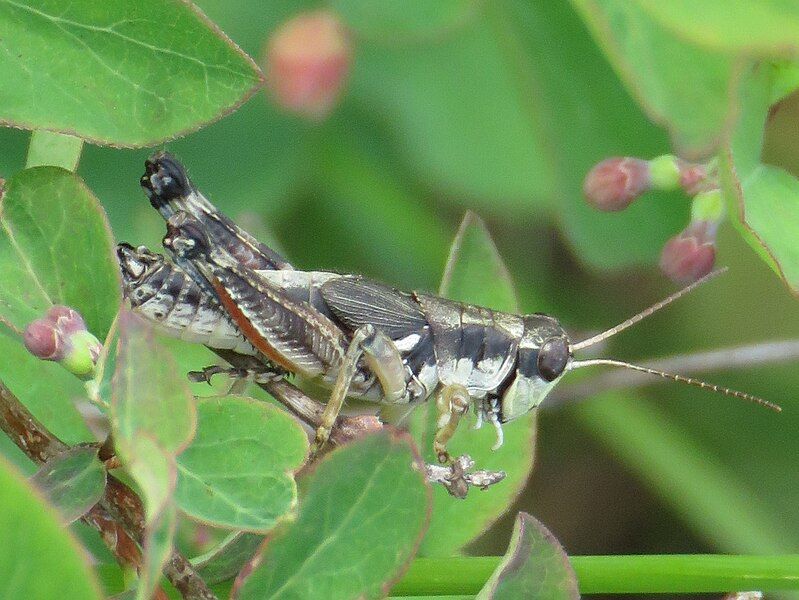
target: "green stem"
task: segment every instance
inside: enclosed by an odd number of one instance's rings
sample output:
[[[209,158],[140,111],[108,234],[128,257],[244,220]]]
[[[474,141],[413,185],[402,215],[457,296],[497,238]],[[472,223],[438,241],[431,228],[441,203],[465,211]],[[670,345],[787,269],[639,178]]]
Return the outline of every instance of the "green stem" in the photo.
[[[61,167],[73,172],[77,167],[81,154],[83,143],[82,139],[74,136],[56,133],[44,130],[35,130],[32,134],[26,161],[26,168],[48,165]]]
[[[735,555],[660,555],[628,556],[574,556],[569,558],[576,572],[581,593],[721,593],[750,590],[769,591],[799,590],[799,555],[755,556]],[[500,557],[458,557],[454,558],[421,558],[413,562],[405,576],[390,593],[395,596],[477,594],[500,561]]]

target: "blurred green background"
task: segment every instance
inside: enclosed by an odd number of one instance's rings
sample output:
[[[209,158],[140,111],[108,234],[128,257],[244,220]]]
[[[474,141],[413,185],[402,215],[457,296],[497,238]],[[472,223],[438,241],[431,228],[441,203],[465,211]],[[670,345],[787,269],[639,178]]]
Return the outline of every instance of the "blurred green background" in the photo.
[[[228,118],[164,146],[183,160],[196,184],[223,210],[286,254],[297,268],[365,273],[404,289],[437,290],[450,242],[465,211],[471,208],[484,218],[511,270],[524,310],[553,313],[574,331],[603,330],[675,290],[655,267],[663,243],[688,223],[689,200],[680,194],[651,194],[623,214],[598,214],[584,204],[580,192],[583,177],[593,164],[614,154],[649,157],[673,151],[666,131],[650,122],[623,85],[573,8],[566,2],[420,2],[413,12],[376,2],[369,18],[343,0],[330,3],[353,29],[354,65],[342,102],[328,120],[314,125],[278,110],[262,92]],[[793,365],[707,374],[706,379],[753,393],[784,405],[780,416],[750,405],[676,385],[657,384],[640,392],[602,396],[583,405],[542,411],[535,471],[515,507],[537,516],[557,536],[569,554],[678,553],[707,552],[763,553],[799,551],[799,485],[796,474],[799,375]],[[799,337],[799,315],[795,298],[727,222],[719,231],[718,264],[730,266],[730,273],[611,342],[606,355],[633,360],[760,341]],[[78,172],[105,205],[117,239],[159,248],[164,226],[138,187],[144,158],[152,152],[86,146]],[[295,1],[199,0],[200,8],[252,57],[259,58],[270,31],[298,11],[319,5]],[[768,122],[764,155],[768,162],[797,170],[799,103],[789,97]],[[0,176],[23,168],[29,133],[0,129]],[[506,546],[515,509],[471,546],[476,554],[502,554]]]

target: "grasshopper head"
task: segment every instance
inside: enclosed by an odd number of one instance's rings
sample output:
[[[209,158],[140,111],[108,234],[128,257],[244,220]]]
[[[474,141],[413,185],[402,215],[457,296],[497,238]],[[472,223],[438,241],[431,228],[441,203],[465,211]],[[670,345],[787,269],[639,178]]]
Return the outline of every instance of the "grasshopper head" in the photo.
[[[559,379],[566,371],[572,357],[567,335],[556,319],[542,314],[524,316],[524,332],[520,341],[518,352],[515,377],[502,396],[499,417],[501,422],[506,422],[525,414],[540,404]]]
[[[161,267],[164,261],[163,256],[152,252],[142,245],[136,248],[129,244],[123,242],[118,245],[116,250],[124,285],[127,287],[144,280],[149,277],[152,272]]]

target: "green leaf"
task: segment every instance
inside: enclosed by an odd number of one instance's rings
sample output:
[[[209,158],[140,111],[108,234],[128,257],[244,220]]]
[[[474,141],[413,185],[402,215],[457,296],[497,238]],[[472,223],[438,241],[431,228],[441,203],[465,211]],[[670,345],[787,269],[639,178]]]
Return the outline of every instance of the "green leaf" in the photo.
[[[243,570],[232,595],[240,600],[249,599],[322,597],[331,599],[383,597],[412,557],[427,522],[429,506],[429,489],[423,481],[421,464],[407,437],[387,432],[379,432],[335,450],[318,463],[313,474],[303,481],[304,494],[297,521],[269,537],[251,565]]]
[[[514,313],[518,313],[519,305],[511,276],[484,222],[475,213],[468,211],[464,216],[451,246],[443,277],[439,289],[441,295],[454,300]]]
[[[111,423],[117,454],[142,491],[146,513],[143,565],[137,590],[137,598],[144,600],[150,597],[161,576],[161,568],[171,552],[177,517],[174,495],[177,479],[176,455],[188,445],[194,434],[196,423],[196,412],[186,379],[175,367],[168,352],[156,343],[151,329],[127,310],[122,310],[118,318],[119,336],[114,375],[112,381]]]
[[[79,161],[84,140],[73,136],[55,133],[44,130],[36,130],[32,133],[26,161],[26,169],[38,166],[56,166],[71,171],[75,171]]]
[[[0,271],[3,275],[0,291],[0,316],[20,331],[30,322],[44,315],[45,311],[54,304],[63,304],[79,310],[89,330],[101,340],[106,334],[121,302],[119,275],[113,240],[105,214],[98,202],[79,177],[72,173],[56,167],[35,167],[16,174],[7,181],[4,195],[0,201]]]
[[[760,160],[764,128],[771,102],[774,78],[778,71],[765,65],[747,79],[741,90],[742,118],[729,138],[719,160],[720,178],[733,221],[750,244],[775,270],[795,293],[799,293],[799,246],[796,242],[799,237],[799,180],[780,168],[763,164]]]
[[[661,124],[669,130],[682,154],[690,156],[706,156],[717,148],[729,123],[736,115],[736,108],[731,101],[742,65],[734,56],[715,53],[695,46],[679,38],[652,18],[634,2],[622,0],[572,0],[628,89],[654,122]]]
[[[102,598],[101,591],[89,564],[89,558],[79,544],[61,524],[58,512],[50,506],[45,501],[5,459],[0,456],[0,529],[3,533],[3,542],[0,546],[0,597],[39,600],[58,598],[65,600],[86,600]]]
[[[440,0],[436,2],[429,2],[425,0],[406,0],[388,3],[377,3],[366,0],[332,0],[332,6],[348,25],[360,37],[384,42],[391,40],[407,43],[412,39],[424,41],[442,34],[462,25],[464,21],[473,17],[477,2],[473,0]]]
[[[150,327],[129,311],[122,310],[119,317],[119,337],[115,371],[112,382],[112,425],[116,444],[124,447],[131,444],[142,434],[150,436],[164,451],[175,455],[186,448],[194,435],[197,418],[192,396],[185,377],[176,369],[169,353],[158,345]]]
[[[57,507],[64,523],[70,523],[89,511],[102,497],[106,483],[106,470],[98,458],[96,448],[86,447],[74,447],[47,461],[31,478],[31,483],[39,489],[51,503]]]
[[[533,466],[535,431],[535,413],[531,413],[504,426],[504,444],[496,451],[490,450],[496,440],[496,433],[490,425],[477,430],[470,427],[469,418],[464,418],[449,445],[450,451],[455,455],[467,453],[473,458],[478,469],[501,470],[507,473],[505,480],[486,491],[472,490],[464,500],[456,501],[439,485],[433,491],[433,513],[428,533],[422,542],[420,553],[426,556],[450,555],[457,552],[470,541],[484,532],[487,527],[506,512],[524,485]],[[474,213],[466,213],[452,246],[440,292],[443,296],[499,310],[518,312],[518,305],[510,276],[483,222]],[[412,414],[410,428],[427,461],[436,462],[432,447],[437,417],[435,402],[431,399]]]
[[[528,514],[521,512],[517,516],[508,550],[495,571],[477,596],[477,600],[498,600],[524,598],[548,599],[552,600],[579,599],[577,581],[573,570],[563,549],[555,537],[537,520]]]
[[[204,555],[196,557],[191,561],[200,577],[209,584],[214,584],[232,579],[253,556],[264,540],[264,536],[256,534],[241,532],[231,534],[216,547]]]
[[[245,397],[226,396],[197,399],[198,418],[197,433],[191,444],[178,458],[178,483],[175,500],[182,511],[199,520],[216,526],[255,532],[267,532],[294,511],[297,500],[296,485],[292,475],[303,463],[308,451],[308,441],[306,433],[293,417],[279,408]]]
[[[31,1],[3,0],[0,9],[0,80],[15,84],[5,86],[0,97],[0,122],[20,127],[58,131],[103,144],[122,146],[151,146],[208,124],[234,109],[254,92],[260,80],[256,65],[190,3],[177,1],[143,0],[132,4],[123,0],[110,0],[99,5],[91,0],[79,0],[65,4],[57,0]]]
[[[702,2],[693,2],[689,0],[671,0],[666,3],[655,0],[634,0],[636,4],[664,26],[669,28],[677,35],[689,39],[695,43],[726,52],[743,52],[760,56],[782,56],[795,53],[799,45],[799,5],[789,0],[761,0],[755,3],[744,0],[706,0]]]

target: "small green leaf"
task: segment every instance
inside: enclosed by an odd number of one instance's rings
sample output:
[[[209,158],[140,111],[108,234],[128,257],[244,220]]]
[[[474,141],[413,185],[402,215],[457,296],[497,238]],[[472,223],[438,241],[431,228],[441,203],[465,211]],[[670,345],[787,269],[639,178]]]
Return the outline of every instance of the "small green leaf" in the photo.
[[[36,130],[32,133],[26,161],[26,169],[38,166],[56,166],[71,171],[75,171],[79,161],[83,144],[83,139],[74,136],[56,133],[44,130]]]
[[[506,512],[526,482],[533,465],[535,432],[535,414],[531,413],[504,426],[504,445],[495,451],[490,450],[497,438],[494,428],[489,425],[477,430],[470,427],[469,417],[463,419],[457,432],[448,445],[452,455],[468,454],[474,459],[477,468],[507,472],[507,478],[487,491],[472,489],[464,501],[456,501],[439,485],[434,490],[433,512],[428,534],[423,541],[419,552],[426,556],[452,555],[481,533],[494,521]],[[518,312],[518,304],[510,276],[483,222],[473,213],[466,214],[453,243],[440,291],[443,296],[499,310]],[[437,417],[435,402],[431,400],[415,411],[411,419],[410,428],[427,461],[435,462],[436,458],[432,450],[432,443]]]
[[[150,146],[198,128],[230,112],[256,90],[260,76],[256,65],[190,3],[177,1],[143,0],[133,3],[122,0],[109,0],[99,5],[91,0],[78,0],[65,4],[59,1],[0,1],[0,80],[14,85],[4,85],[0,105],[0,122],[30,129],[47,129],[75,135],[97,143],[124,146]]]
[[[97,456],[97,449],[89,447],[74,447],[51,459],[46,463],[32,476],[31,481],[58,509],[65,523],[70,523],[89,511],[102,497],[106,483],[106,471]]]
[[[292,475],[303,463],[308,451],[308,436],[294,418],[279,408],[245,397],[226,396],[197,399],[198,420],[197,433],[191,444],[178,458],[178,482],[176,500],[181,510],[194,518],[220,527],[257,532],[267,532],[293,511],[297,502],[296,485]]]
[[[7,181],[4,195],[0,200],[0,272],[4,273],[0,287],[0,315],[19,331],[55,304],[67,305],[79,311],[85,320],[89,331],[101,339],[106,335],[121,301],[119,274],[112,237],[105,214],[99,203],[79,177],[68,171],[55,167],[37,167],[17,173]]]
[[[519,304],[510,274],[484,222],[475,213],[468,211],[464,216],[451,246],[439,292],[443,296],[455,300],[515,313],[519,311]]]
[[[102,598],[100,588],[89,564],[89,557],[68,531],[62,526],[58,512],[47,503],[4,458],[0,457],[0,526],[3,542],[0,546],[0,597],[39,600],[58,598],[64,600],[89,600]]]
[[[645,12],[636,3],[623,0],[572,0],[632,95],[655,122],[667,127],[683,155],[706,156],[717,148],[736,108],[731,101],[742,64],[733,56],[715,53],[695,46],[680,39]]]
[[[242,572],[234,588],[234,597],[239,599],[306,598],[313,597],[338,599],[383,597],[412,557],[427,522],[429,507],[429,489],[423,481],[421,462],[406,437],[381,431],[333,451],[318,464],[313,474],[303,481],[304,494],[297,521],[268,537],[259,555]]]
[[[164,451],[175,455],[187,447],[194,434],[197,418],[193,400],[186,378],[176,368],[169,353],[158,345],[150,327],[129,311],[123,310],[119,317],[119,337],[115,371],[112,382],[112,424],[115,442],[123,447],[133,443],[142,434],[150,436]]]
[[[557,540],[541,523],[528,514],[521,512],[517,517],[508,550],[499,565],[478,595],[476,600],[514,600],[518,598],[534,598],[544,600],[574,600],[579,599],[577,580],[567,556]]]
[[[191,561],[199,575],[209,584],[214,584],[232,579],[253,556],[264,540],[264,536],[245,532],[235,532],[230,535],[217,546],[206,554],[196,557]]]

